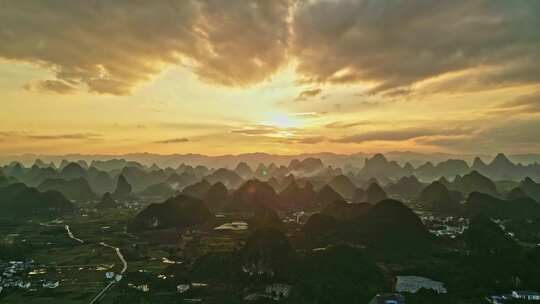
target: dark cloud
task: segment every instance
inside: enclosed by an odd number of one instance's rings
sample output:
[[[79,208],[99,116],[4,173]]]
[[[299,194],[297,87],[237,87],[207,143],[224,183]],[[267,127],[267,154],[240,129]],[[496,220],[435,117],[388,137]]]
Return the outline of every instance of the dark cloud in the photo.
[[[100,134],[90,133],[73,133],[71,134],[34,134],[26,135],[27,138],[35,140],[81,140],[96,139],[102,136]]]
[[[374,84],[371,93],[408,94],[410,85],[452,72],[463,72],[482,68],[482,72],[474,73],[461,80],[461,84],[473,83],[492,86],[538,83],[540,79],[540,21],[537,13],[540,9],[540,2],[520,0],[510,2],[501,0],[443,1],[413,0],[409,1],[373,0],[344,1],[307,1],[300,4],[293,20],[294,35],[291,53],[299,60],[298,71],[308,82],[353,83],[361,82]]]
[[[467,130],[456,129],[442,130],[426,128],[401,128],[403,129],[389,130],[371,131],[350,136],[349,135],[333,141],[340,143],[362,143],[372,141],[404,141],[428,136],[449,135],[459,135],[471,132]]]
[[[362,83],[372,86],[368,93],[397,98],[411,94],[415,85],[430,80],[439,79],[427,88],[427,92],[470,90],[540,83],[540,1],[472,0],[441,1],[349,0],[317,1],[271,0],[186,0],[152,1],[107,0],[75,1],[68,0],[36,1],[4,0],[0,4],[0,58],[39,65],[53,72],[55,78],[38,84],[38,88],[61,93],[70,93],[75,88],[97,93],[120,95],[129,94],[134,87],[149,80],[170,65],[181,64],[190,68],[203,80],[227,86],[243,86],[263,81],[289,62],[297,62],[297,72],[303,83]],[[321,88],[301,92],[297,99],[307,99],[321,95]]]
[[[73,86],[63,81],[53,80],[46,80],[40,81],[35,83],[29,84],[23,86],[24,89],[33,92],[46,92],[62,94],[67,94],[76,92],[76,87]]]
[[[279,129],[274,127],[268,126],[252,126],[254,127],[249,127],[245,128],[232,130],[231,132],[234,133],[246,135],[272,135],[279,131]]]
[[[189,139],[185,138],[174,138],[172,139],[168,139],[164,140],[156,141],[153,143],[162,144],[169,144],[184,143],[189,142]]]
[[[311,137],[307,137],[296,139],[295,140],[296,143],[303,144],[317,144],[326,141],[326,138],[322,136],[315,136]]]
[[[368,125],[373,123],[369,121],[365,121],[349,122],[349,123],[337,121],[325,125],[326,128],[333,129],[345,129],[354,127],[359,126]]]
[[[314,88],[316,89],[310,89],[302,91],[297,97],[296,99],[297,101],[301,101],[313,98],[318,96],[322,93],[322,89],[318,88]]]
[[[101,0],[85,1],[58,0],[33,2],[13,0],[0,2],[0,58],[33,63],[51,70],[57,77],[47,87],[54,83],[58,89],[58,82],[86,89],[91,92],[119,95],[129,94],[137,84],[147,81],[170,64],[177,64],[183,61],[189,66],[204,80],[230,86],[245,85],[262,81],[278,69],[285,62],[289,29],[288,22],[290,5],[287,0],[233,0],[229,1],[207,0],[133,1],[126,0],[112,1]],[[65,88],[55,91],[66,93]]]

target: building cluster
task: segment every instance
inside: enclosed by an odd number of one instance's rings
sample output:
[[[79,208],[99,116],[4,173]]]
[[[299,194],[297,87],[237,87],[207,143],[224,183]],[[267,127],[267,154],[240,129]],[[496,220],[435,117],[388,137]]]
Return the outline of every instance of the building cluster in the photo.
[[[275,283],[276,284],[270,284],[265,286],[264,292],[254,293],[247,295],[243,300],[250,301],[257,301],[265,299],[270,299],[275,301],[279,301],[288,298],[292,289],[291,285]]]
[[[0,262],[0,292],[11,288],[15,288],[28,290],[32,288],[40,288],[52,289],[57,288],[61,283],[57,281],[41,280],[32,283],[27,276],[28,273],[33,271],[38,265],[32,260],[27,261],[18,261]]]
[[[420,217],[422,221],[427,228],[430,232],[438,237],[447,237],[452,239],[456,238],[465,232],[466,229],[468,229],[469,223],[468,219],[459,217],[445,216],[425,215],[421,215]]]
[[[531,301],[540,302],[540,292],[530,291],[513,291],[509,294],[497,295],[492,295],[485,298],[489,303],[496,304],[501,304],[508,303],[514,301]]]
[[[422,289],[431,290],[437,293],[442,294],[447,293],[447,290],[442,282],[435,281],[431,279],[423,277],[417,276],[397,276],[396,284],[395,289],[398,292],[415,293]]]

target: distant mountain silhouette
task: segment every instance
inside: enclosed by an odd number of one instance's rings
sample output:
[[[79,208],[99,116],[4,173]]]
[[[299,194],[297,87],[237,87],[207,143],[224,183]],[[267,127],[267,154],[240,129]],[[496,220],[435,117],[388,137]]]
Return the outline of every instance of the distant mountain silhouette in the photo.
[[[21,183],[17,183],[1,188],[0,189],[0,206],[2,209],[1,217],[25,218],[37,216],[58,216],[75,211],[75,206],[63,196],[60,192],[54,191],[41,192],[34,188],[31,188]]]
[[[328,185],[330,186],[343,197],[348,200],[352,199],[357,188],[357,187],[349,178],[344,175],[338,175],[332,179]]]
[[[353,220],[350,225],[347,232],[349,238],[357,242],[367,245],[370,250],[386,255],[395,256],[405,255],[412,252],[422,252],[432,245],[433,239],[416,214],[402,203],[396,200],[386,199],[371,207],[367,213],[360,217]]]
[[[392,195],[398,196],[409,197],[409,198],[413,197],[417,197],[425,186],[426,185],[422,183],[413,175],[405,176],[399,179],[397,182],[388,184],[385,188],[388,193]]]
[[[332,203],[336,201],[344,201],[345,199],[340,195],[331,187],[327,185],[326,185],[318,191],[315,197],[315,203],[322,208],[323,208],[328,204]]]
[[[540,202],[540,183],[535,183],[532,179],[528,177],[521,181],[521,182],[519,187],[523,190],[525,194],[534,199],[538,202]]]
[[[204,198],[211,187],[211,185],[208,181],[204,180],[203,180],[199,182],[188,186],[183,189],[182,193],[189,196],[203,200]]]
[[[509,200],[513,200],[529,198],[529,196],[519,187],[515,187],[507,194],[506,199]]]
[[[383,154],[375,154],[373,157],[365,159],[364,167],[360,170],[359,175],[362,178],[398,178],[404,176],[406,173],[404,169],[395,161],[388,161]]]
[[[219,182],[223,183],[228,189],[235,189],[239,187],[244,181],[235,171],[227,170],[229,169],[220,168],[211,174],[205,177],[206,180],[212,184]]]
[[[180,190],[184,188],[189,185],[191,185],[197,182],[197,176],[192,172],[183,172],[180,174],[173,172],[166,180],[166,182],[171,185],[174,189]]]
[[[419,201],[424,207],[428,209],[436,212],[447,213],[455,213],[459,212],[461,207],[458,200],[457,202],[445,185],[437,181],[435,181],[423,189],[419,197]]]
[[[304,209],[315,208],[315,198],[316,194],[310,182],[306,183],[304,187],[300,187],[297,182],[294,180],[289,183],[285,189],[278,194],[278,203],[281,209],[292,210]]]
[[[365,190],[361,188],[357,188],[354,193],[351,201],[352,203],[356,203],[357,204],[366,202],[366,194]]]
[[[117,179],[116,187],[114,192],[113,195],[116,199],[124,199],[128,197],[129,197],[132,192],[132,187],[128,182],[124,176],[123,174],[120,174]]]
[[[40,191],[44,192],[49,191],[57,191],[63,194],[67,198],[71,200],[80,201],[87,201],[95,199],[96,195],[91,188],[88,183],[86,179],[82,178],[74,178],[69,180],[63,179],[47,179],[37,187]]]
[[[267,183],[254,179],[246,182],[239,188],[231,194],[230,201],[227,207],[228,210],[243,211],[249,212],[250,211],[254,211],[261,207],[273,209],[277,209],[278,196],[272,187]]]
[[[291,161],[288,167],[289,170],[292,171],[297,172],[298,175],[311,175],[317,172],[318,171],[323,170],[325,167],[323,163],[320,159],[309,157],[311,158],[306,158],[302,160],[299,160],[295,159]]]
[[[66,180],[72,179],[85,178],[86,176],[86,171],[81,165],[77,163],[72,162],[63,167],[63,168],[60,172],[60,177],[63,179],[68,179]]]
[[[98,193],[113,192],[115,188],[115,180],[111,177],[109,173],[100,170],[94,167],[90,167],[87,171],[87,180],[94,192]]]
[[[156,229],[171,228],[175,227],[180,229],[203,224],[213,218],[212,214],[201,200],[185,195],[179,195],[169,199],[162,203],[152,204],[147,207],[134,217],[127,228],[131,231],[136,231],[150,229]]]
[[[242,178],[245,179],[251,179],[253,176],[253,172],[251,168],[248,164],[244,162],[239,162],[234,171]]]
[[[225,205],[228,200],[228,190],[223,183],[217,182],[210,187],[203,197],[203,201],[207,207],[211,210],[221,210]]]
[[[487,194],[476,192],[472,192],[468,197],[464,205],[466,214],[470,216],[481,215],[491,218],[496,218],[500,219],[513,218],[523,219],[540,217],[540,204],[530,198],[524,198],[513,200],[502,200]]]
[[[366,190],[366,202],[370,203],[371,204],[375,204],[387,198],[387,195],[385,191],[376,183],[371,183]]]
[[[147,187],[143,190],[137,193],[138,196],[147,197],[152,197],[167,198],[174,195],[177,191],[167,183],[163,182],[151,185]]]
[[[112,195],[108,192],[102,196],[101,200],[97,205],[96,203],[96,208],[101,209],[106,209],[115,208],[118,206],[117,202],[113,199]]]
[[[492,180],[476,171],[473,171],[468,174],[461,177],[458,175],[452,183],[452,188],[461,192],[466,196],[472,192],[479,192],[489,194],[495,196],[499,195],[495,184]]]

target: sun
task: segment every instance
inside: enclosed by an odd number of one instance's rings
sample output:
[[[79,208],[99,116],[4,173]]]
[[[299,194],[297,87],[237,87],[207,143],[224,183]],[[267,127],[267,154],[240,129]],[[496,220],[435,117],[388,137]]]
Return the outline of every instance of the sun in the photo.
[[[302,122],[298,119],[292,117],[288,115],[282,114],[277,114],[273,116],[269,119],[269,120],[261,122],[261,124],[274,127],[283,129],[296,128],[301,126]]]

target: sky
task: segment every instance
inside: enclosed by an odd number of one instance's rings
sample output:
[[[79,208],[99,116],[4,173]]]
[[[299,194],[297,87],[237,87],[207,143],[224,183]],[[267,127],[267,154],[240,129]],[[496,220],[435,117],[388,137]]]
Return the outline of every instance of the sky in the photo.
[[[540,150],[540,1],[470,0],[439,1],[357,0],[172,0],[154,1],[130,0],[46,1],[0,0],[0,156],[26,153],[55,154],[198,153],[212,155],[264,152],[282,154],[321,152],[343,153],[401,151],[463,153],[534,153]]]

